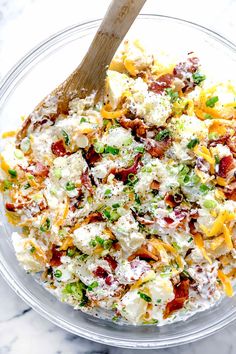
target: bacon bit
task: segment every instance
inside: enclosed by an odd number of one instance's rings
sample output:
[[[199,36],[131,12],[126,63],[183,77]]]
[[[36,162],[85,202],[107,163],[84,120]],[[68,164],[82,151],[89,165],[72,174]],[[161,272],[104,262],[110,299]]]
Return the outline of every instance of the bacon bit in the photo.
[[[192,219],[189,221],[189,225],[190,233],[193,235],[195,235],[197,232],[195,225],[195,221],[197,220]]]
[[[228,156],[226,156],[221,159],[219,165],[219,170],[218,175],[223,178],[226,178],[228,173],[233,169],[234,165],[234,161],[232,156],[230,155]]]
[[[153,220],[149,220],[142,217],[137,216],[136,219],[140,224],[145,225],[152,225],[156,222]]]
[[[67,153],[64,145],[63,140],[58,140],[60,141],[57,141],[51,144],[51,149],[53,154],[59,157],[61,156],[65,156]]]
[[[138,137],[145,137],[148,129],[147,125],[140,119],[138,118],[132,119],[128,119],[125,117],[121,117],[119,120],[120,125],[126,129],[130,129],[134,131]]]
[[[217,139],[211,139],[208,144],[208,146],[213,147],[214,147],[219,144],[223,144],[221,145],[227,144],[230,148],[229,143],[228,141],[230,136],[228,135],[224,135],[226,136],[223,136]]]
[[[104,220],[101,213],[97,212],[94,212],[90,214],[85,218],[84,222],[86,222],[86,224],[96,222],[102,221]]]
[[[145,259],[151,259],[156,261],[160,261],[159,260],[158,256],[153,253],[146,248],[148,246],[141,246],[137,251],[128,257],[128,261],[132,261],[133,260],[137,257],[139,257]]]
[[[150,188],[153,190],[159,190],[160,186],[160,183],[159,182],[154,180],[155,181],[152,181],[151,185],[150,183]]]
[[[167,319],[173,312],[182,308],[183,308],[185,301],[188,299],[189,295],[189,287],[190,283],[189,279],[184,279],[186,280],[183,280],[178,284],[174,286],[174,293],[175,297],[171,302],[167,303],[163,318]]]
[[[109,286],[111,286],[113,282],[113,280],[114,280],[112,275],[108,275],[105,279],[105,283]]]
[[[177,207],[174,211],[175,215],[178,220],[182,220],[186,218],[188,214],[187,210],[183,209],[178,209]]]
[[[54,266],[56,267],[61,265],[62,264],[61,259],[61,257],[65,255],[66,253],[65,251],[61,251],[57,250],[56,245],[53,245],[52,248],[51,253],[52,251],[52,256],[49,262],[50,266],[54,267]]]
[[[169,225],[173,223],[174,221],[172,218],[168,217],[164,217],[164,221]]]
[[[169,206],[173,208],[175,207],[180,203],[176,203],[176,202],[173,195],[172,195],[168,193],[167,193],[164,198],[165,203]]]
[[[36,177],[38,176],[39,177],[47,177],[49,173],[49,169],[48,167],[44,165],[39,162],[37,162],[35,166],[35,171],[34,171],[30,173]]]
[[[235,157],[236,155],[236,135],[233,136],[228,138],[227,143],[228,146],[232,152]]]
[[[23,168],[22,166],[18,165],[20,169],[24,171],[25,172],[27,172],[36,177],[47,177],[49,173],[49,167],[42,164],[43,163],[37,162],[36,163],[31,165],[27,168]]]
[[[108,277],[108,273],[105,269],[100,266],[98,266],[96,270],[93,272],[95,276],[99,277],[104,279]]]
[[[113,248],[117,251],[121,250],[121,247],[119,242],[114,242],[113,244]]]
[[[115,270],[117,267],[117,263],[115,259],[109,255],[107,255],[104,257],[104,261],[105,259],[109,264],[112,270]]]
[[[11,212],[15,212],[15,211],[23,208],[24,206],[24,204],[23,203],[17,204],[10,203],[6,203],[5,206],[6,209]]]
[[[231,200],[236,201],[236,181],[230,184],[226,187],[223,189],[225,190],[223,190],[226,197],[226,198]]]
[[[88,169],[86,169],[86,171],[82,173],[81,178],[82,185],[84,185],[84,187],[88,190],[90,194],[93,194],[94,192],[92,184],[88,173]]]
[[[170,88],[172,84],[174,77],[172,74],[166,74],[161,76],[157,79],[158,80],[152,82],[149,87],[150,90],[158,94],[162,93],[166,88]]]
[[[184,87],[182,90],[185,91],[189,91],[195,87],[196,85],[192,79],[191,81],[190,74],[196,73],[195,72],[198,70],[199,66],[199,59],[195,57],[190,57],[192,58],[188,58],[186,62],[181,62],[174,67],[173,73],[176,77],[182,80],[185,86]]]
[[[82,189],[81,188],[77,188],[78,194],[78,196],[71,198],[70,199],[70,205],[69,207],[72,212],[75,212],[76,209],[78,209],[80,203],[83,195]]]
[[[171,143],[171,139],[169,138],[164,139],[166,140],[160,141],[156,141],[153,139],[145,139],[145,147],[147,151],[151,156],[156,158],[158,157],[162,157],[167,149],[168,149]]]
[[[109,174],[111,173],[115,175],[116,177],[117,178],[122,181],[125,182],[127,181],[129,175],[132,174],[134,175],[137,174],[137,173],[139,162],[142,156],[142,154],[137,154],[134,159],[134,162],[132,166],[128,168],[112,169]]]
[[[185,78],[187,73],[194,73],[198,70],[199,66],[199,59],[196,57],[190,57],[192,58],[188,58],[186,62],[181,62],[175,66],[173,72],[175,76],[181,79]]]
[[[94,166],[94,164],[102,159],[102,156],[95,151],[93,146],[91,146],[85,156],[85,158],[89,166]]]

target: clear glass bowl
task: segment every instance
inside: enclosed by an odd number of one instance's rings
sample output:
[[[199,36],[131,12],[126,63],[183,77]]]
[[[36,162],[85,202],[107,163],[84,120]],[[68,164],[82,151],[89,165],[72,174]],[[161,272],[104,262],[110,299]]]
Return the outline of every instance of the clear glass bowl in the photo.
[[[7,222],[4,214],[3,203],[1,203],[0,271],[5,279],[18,295],[43,316],[57,325],[73,333],[91,340],[115,346],[131,348],[159,348],[173,346],[197,340],[213,333],[236,319],[236,297],[224,299],[220,304],[207,311],[200,313],[185,321],[162,327],[148,326],[122,326],[84,314],[60,302],[49,293],[36,281],[19,266],[10,239],[12,228]],[[51,37],[27,54],[8,74],[2,82],[0,88],[0,132],[15,129],[20,123],[20,115],[29,113],[41,99],[62,81],[80,62],[100,23],[100,19],[73,26]],[[147,43],[153,51],[158,47],[165,50],[187,54],[187,52],[194,51],[208,64],[208,68],[216,75],[223,74],[229,77],[235,72],[236,56],[236,48],[232,43],[215,33],[197,25],[178,19],[154,15],[140,15],[128,35],[129,38],[136,37]],[[0,141],[2,149],[4,141]]]

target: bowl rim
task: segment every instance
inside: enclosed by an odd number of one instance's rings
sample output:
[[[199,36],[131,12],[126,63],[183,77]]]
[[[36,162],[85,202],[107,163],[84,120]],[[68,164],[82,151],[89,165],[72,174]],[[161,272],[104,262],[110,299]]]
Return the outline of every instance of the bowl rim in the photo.
[[[72,326],[69,322],[59,317],[55,317],[52,313],[48,313],[46,308],[42,305],[38,299],[30,295],[20,282],[16,281],[8,270],[6,262],[0,257],[0,273],[5,280],[18,296],[29,305],[38,313],[54,324],[69,332],[92,341],[118,347],[138,349],[154,349],[171,347],[181,345],[201,339],[215,333],[229,324],[236,319],[236,313],[231,313],[225,318],[213,324],[206,328],[198,330],[190,334],[186,334],[178,338],[171,338],[153,341],[147,340],[129,340],[123,339],[117,340],[117,338],[109,337],[105,335],[97,334],[89,330],[85,330],[76,326]],[[75,32],[96,28],[102,19],[94,19],[92,20],[78,23],[67,27],[55,33],[34,47],[14,65],[0,81],[0,102],[14,82],[20,75],[35,59],[57,43],[63,39],[71,35]],[[156,19],[165,20],[188,26],[206,34],[212,37],[217,41],[231,49],[236,53],[236,45],[231,41],[216,32],[196,23],[179,18],[165,15],[149,14],[139,14],[138,19]]]

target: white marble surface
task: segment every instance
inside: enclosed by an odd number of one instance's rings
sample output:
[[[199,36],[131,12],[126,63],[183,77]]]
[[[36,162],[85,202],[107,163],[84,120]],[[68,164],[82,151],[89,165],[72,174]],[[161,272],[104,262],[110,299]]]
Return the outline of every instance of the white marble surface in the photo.
[[[40,41],[57,31],[72,24],[94,18],[102,17],[110,0],[0,0],[0,77],[23,55]],[[67,333],[41,317],[31,309],[17,297],[0,276],[0,354],[103,354],[114,354],[133,353],[133,350],[114,348],[91,342]],[[148,13],[153,12],[182,18],[199,23],[220,33],[232,41],[236,42],[236,24],[235,20],[236,10],[236,0],[148,0],[143,12]],[[207,354],[236,354],[236,322],[232,325],[208,338],[195,343],[176,348],[172,348],[158,351],[159,354],[200,354],[207,350]],[[154,350],[148,353],[158,352]]]

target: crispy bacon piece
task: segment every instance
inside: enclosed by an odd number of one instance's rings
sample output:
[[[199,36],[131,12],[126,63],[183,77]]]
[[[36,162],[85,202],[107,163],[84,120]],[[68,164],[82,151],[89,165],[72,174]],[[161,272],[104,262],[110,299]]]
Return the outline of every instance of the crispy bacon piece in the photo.
[[[158,157],[162,157],[167,149],[168,149],[171,143],[171,139],[169,138],[166,139],[162,141],[156,141],[153,139],[145,139],[145,147],[147,151],[151,156],[156,158]]]
[[[165,74],[161,76],[156,80],[150,83],[152,84],[149,85],[149,89],[154,92],[158,94],[161,94],[166,88],[170,88],[172,85],[174,77],[173,74]]]
[[[176,207],[179,203],[176,202],[174,196],[168,193],[167,193],[164,198],[165,203],[172,208]]]
[[[47,177],[49,173],[49,168],[46,166],[39,162],[37,162],[35,166],[35,170],[32,172],[30,173],[36,177]]]
[[[100,266],[98,266],[94,272],[93,272],[95,276],[99,277],[104,279],[108,277],[108,273],[105,269]]]
[[[23,168],[23,167],[19,165],[19,168],[25,172],[29,172],[32,175],[36,177],[41,177],[43,178],[48,176],[49,172],[49,167],[42,164],[43,163],[37,162],[35,162],[37,163],[30,166],[27,168]]]
[[[88,173],[88,169],[86,169],[86,171],[82,173],[81,178],[82,185],[88,190],[91,195],[94,193],[94,192],[91,180]]]
[[[159,190],[160,186],[160,183],[159,182],[154,180],[154,181],[151,182],[150,187],[152,190]]]
[[[119,120],[120,125],[126,129],[130,129],[134,131],[138,137],[145,137],[148,129],[147,125],[140,119],[138,118],[133,119],[129,119],[125,117],[121,117]]]
[[[97,212],[93,212],[91,213],[86,217],[84,221],[86,224],[96,222],[102,221],[104,220],[101,213]]]
[[[16,204],[12,203],[6,203],[5,206],[6,209],[11,212],[15,212],[17,210],[23,209],[25,204],[21,203]]]
[[[137,257],[141,257],[140,258],[152,260],[159,261],[159,260],[158,256],[153,253],[147,249],[147,248],[146,244],[145,246],[141,246],[138,250],[128,257],[128,261],[131,261]]]
[[[163,218],[165,222],[169,225],[170,225],[175,221],[170,217],[165,217]]]
[[[228,137],[226,144],[227,144],[231,151],[234,157],[235,155],[236,157],[236,135],[235,135],[231,137]]]
[[[47,207],[46,201],[44,200],[42,200],[38,203],[34,202],[36,201],[30,200],[32,201],[27,201],[19,203],[7,203],[5,204],[5,208],[9,211],[14,212],[18,210],[24,209],[28,209],[31,213],[32,217],[33,216],[37,215],[40,211],[45,210]],[[38,211],[33,213],[32,210],[36,205],[39,209]]]
[[[189,91],[194,88],[195,84],[196,85],[192,79],[192,74],[196,72],[198,70],[199,66],[199,59],[196,57],[190,57],[192,58],[188,58],[186,62],[181,62],[175,66],[174,70],[173,71],[174,76],[182,80],[185,86],[183,88],[183,92],[185,91]]]
[[[51,144],[51,149],[53,154],[59,157],[61,156],[65,156],[67,153],[62,139],[60,140],[55,142]]]
[[[108,255],[103,258],[109,263],[109,264],[112,270],[115,270],[117,267],[117,263],[116,261],[112,256]]]
[[[226,156],[221,159],[219,165],[219,170],[218,175],[223,178],[226,178],[228,173],[233,169],[234,165],[234,161],[232,156],[230,155],[228,156]]]
[[[132,166],[128,168],[124,168],[116,169],[116,168],[111,170],[110,173],[114,174],[116,177],[117,178],[122,181],[125,182],[127,181],[129,175],[132,174],[134,175],[138,173],[137,172],[140,160],[142,156],[142,154],[140,153],[135,156],[133,165]]]
[[[182,280],[181,282],[174,286],[174,293],[175,297],[171,302],[167,303],[166,307],[163,318],[168,318],[173,312],[182,308],[183,308],[185,301],[188,299],[189,295],[189,283],[190,283],[189,279],[184,279],[186,280]]]
[[[224,190],[223,190],[226,197],[227,198],[231,200],[236,201],[236,181],[234,182],[233,182],[224,188]]]
[[[53,245],[51,250],[52,254],[51,258],[49,262],[50,266],[54,267],[54,266],[56,267],[62,264],[61,259],[61,257],[65,255],[66,253],[65,251],[61,251],[57,250],[56,245]]]
[[[102,158],[100,154],[99,154],[95,151],[93,146],[91,146],[85,156],[85,158],[89,166],[94,166],[95,163],[101,160],[101,158]]]

